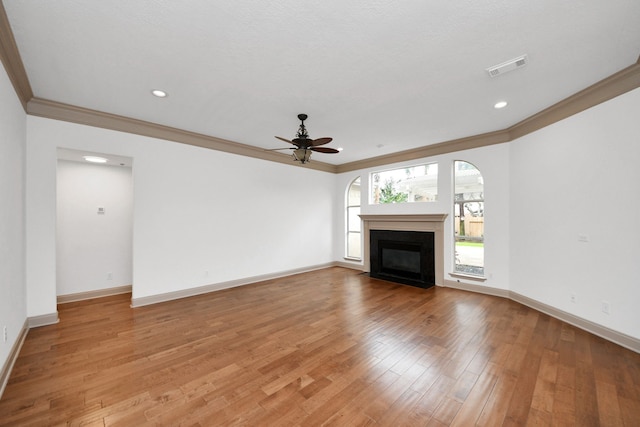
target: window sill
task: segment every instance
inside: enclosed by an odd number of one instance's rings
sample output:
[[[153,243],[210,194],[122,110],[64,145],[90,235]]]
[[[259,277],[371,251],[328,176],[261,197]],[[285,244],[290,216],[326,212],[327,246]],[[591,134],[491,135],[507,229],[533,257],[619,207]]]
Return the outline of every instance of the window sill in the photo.
[[[487,278],[483,276],[461,273],[454,272],[450,272],[449,275],[450,276],[458,278],[476,281],[481,281],[483,282],[487,280]]]
[[[357,262],[361,262],[362,260],[361,258],[349,257],[343,257],[344,260],[349,261]]]

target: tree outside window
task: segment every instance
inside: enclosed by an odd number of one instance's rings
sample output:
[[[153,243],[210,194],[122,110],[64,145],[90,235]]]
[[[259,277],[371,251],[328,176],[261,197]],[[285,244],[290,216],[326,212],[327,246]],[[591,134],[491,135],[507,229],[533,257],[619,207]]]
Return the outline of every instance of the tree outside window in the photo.
[[[417,202],[428,202],[437,200],[438,187],[437,189],[438,167],[438,163],[430,163],[384,171],[373,172],[371,175],[371,192],[370,199],[372,204],[408,203]]]

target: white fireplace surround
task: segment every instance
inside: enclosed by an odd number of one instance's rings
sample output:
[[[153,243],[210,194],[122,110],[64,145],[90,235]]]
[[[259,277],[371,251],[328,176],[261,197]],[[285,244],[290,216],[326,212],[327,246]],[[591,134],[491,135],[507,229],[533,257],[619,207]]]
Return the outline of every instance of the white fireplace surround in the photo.
[[[363,236],[364,240],[363,253],[363,263],[364,271],[370,272],[370,230],[414,231],[434,232],[435,275],[435,281],[437,286],[444,286],[444,222],[448,214],[427,214],[371,215],[363,214],[359,215],[363,222]]]

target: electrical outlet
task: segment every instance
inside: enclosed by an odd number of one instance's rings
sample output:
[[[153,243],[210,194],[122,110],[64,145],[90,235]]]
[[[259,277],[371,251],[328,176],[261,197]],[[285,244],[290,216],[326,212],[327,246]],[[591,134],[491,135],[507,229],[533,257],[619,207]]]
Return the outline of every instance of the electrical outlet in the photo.
[[[107,275],[107,280],[111,280],[113,279],[113,275],[112,272],[108,272]]]
[[[607,301],[602,301],[602,305],[601,306],[602,312],[608,315],[609,315],[611,310],[610,303]]]
[[[3,341],[6,342],[7,342],[8,338],[7,326],[4,326],[3,329]]]
[[[577,297],[575,293],[571,293],[570,298],[571,303],[577,303]]]

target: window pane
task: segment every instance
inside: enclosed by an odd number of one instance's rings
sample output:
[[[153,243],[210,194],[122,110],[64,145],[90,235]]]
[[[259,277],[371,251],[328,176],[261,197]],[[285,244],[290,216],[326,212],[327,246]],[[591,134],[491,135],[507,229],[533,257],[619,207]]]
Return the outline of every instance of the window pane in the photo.
[[[361,259],[361,243],[360,238],[361,224],[361,220],[359,216],[360,212],[361,198],[361,194],[360,177],[358,177],[352,181],[348,188],[346,200],[346,252],[346,257],[350,258]]]
[[[359,232],[361,231],[361,218],[359,217],[360,211],[360,207],[348,207],[348,231]]]
[[[431,163],[385,171],[374,172],[370,174],[371,188],[371,203],[376,204],[423,202],[428,202],[437,200],[437,189],[438,167],[438,163]]]
[[[347,257],[360,259],[361,257],[360,232],[349,232],[347,235],[348,242],[347,245],[348,250],[347,251]]]
[[[348,196],[348,206],[360,206],[361,202],[360,183],[360,178],[357,178],[351,185],[349,189]]]
[[[484,184],[482,175],[476,167],[468,162],[456,161],[454,165],[454,194],[455,260],[455,270],[459,272],[478,275],[484,275]]]

